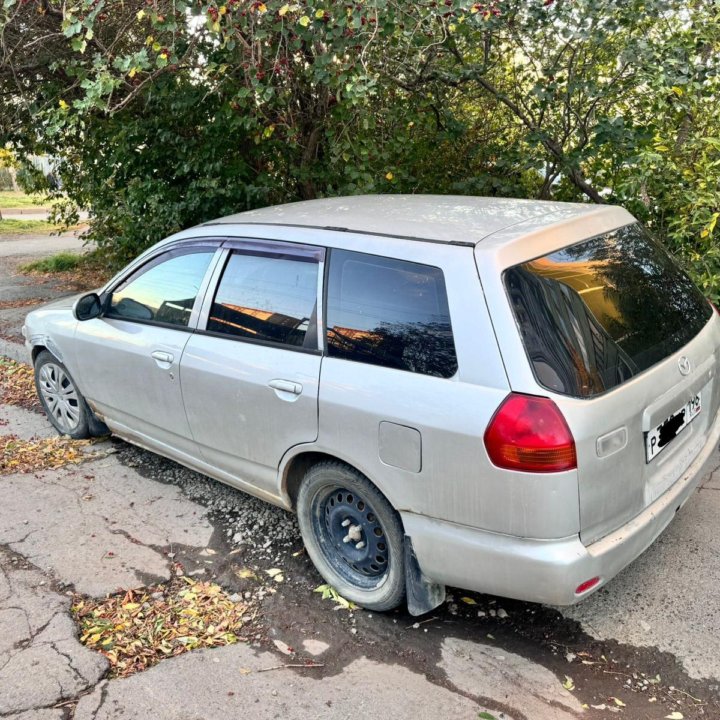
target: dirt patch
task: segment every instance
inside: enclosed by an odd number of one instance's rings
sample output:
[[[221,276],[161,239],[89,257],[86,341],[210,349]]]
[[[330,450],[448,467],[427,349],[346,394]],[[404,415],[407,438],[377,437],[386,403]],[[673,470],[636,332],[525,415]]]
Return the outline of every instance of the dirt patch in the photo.
[[[110,661],[110,677],[125,677],[153,666],[164,659],[177,656],[191,650],[223,646],[246,640],[244,634],[254,621],[256,611],[250,603],[242,601],[239,596],[231,596],[215,583],[197,580],[183,575],[175,575],[169,582],[113,595],[99,601],[76,595],[72,607],[73,614],[80,627],[80,641],[88,647],[102,653]]]
[[[46,301],[42,298],[27,298],[23,299],[0,301],[0,310],[13,309],[27,307],[40,304]]]
[[[78,264],[70,270],[56,270],[49,272],[34,270],[27,270],[19,269],[22,275],[37,278],[45,284],[51,284],[57,292],[80,292],[93,290],[101,287],[114,275],[114,271],[108,267],[94,255],[91,253],[80,257]]]

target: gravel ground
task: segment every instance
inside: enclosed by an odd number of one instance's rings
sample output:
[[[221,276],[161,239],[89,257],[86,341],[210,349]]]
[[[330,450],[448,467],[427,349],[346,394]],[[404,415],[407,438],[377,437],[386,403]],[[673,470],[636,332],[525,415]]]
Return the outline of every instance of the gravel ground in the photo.
[[[116,440],[121,460],[126,466],[136,468],[140,473],[157,481],[170,483],[179,486],[189,498],[207,507],[213,521],[224,529],[227,543],[233,547],[243,546],[253,550],[254,558],[281,562],[288,554],[302,545],[300,530],[294,514],[202,475],[155,454]]]

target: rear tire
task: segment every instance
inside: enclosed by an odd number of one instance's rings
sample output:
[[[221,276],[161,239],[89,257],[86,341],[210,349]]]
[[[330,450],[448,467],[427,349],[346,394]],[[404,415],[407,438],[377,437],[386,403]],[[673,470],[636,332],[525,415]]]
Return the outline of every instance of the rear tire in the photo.
[[[42,406],[50,422],[61,435],[66,435],[74,439],[84,439],[92,437],[91,426],[94,419],[91,411],[64,364],[48,351],[44,350],[37,355],[34,365],[34,373],[36,390]]]
[[[308,554],[322,577],[343,597],[369,610],[382,611],[393,609],[402,603],[405,595],[405,580],[402,526],[399,517],[388,501],[366,477],[356,470],[340,462],[329,461],[315,465],[308,470],[301,484],[297,502],[298,521]]]

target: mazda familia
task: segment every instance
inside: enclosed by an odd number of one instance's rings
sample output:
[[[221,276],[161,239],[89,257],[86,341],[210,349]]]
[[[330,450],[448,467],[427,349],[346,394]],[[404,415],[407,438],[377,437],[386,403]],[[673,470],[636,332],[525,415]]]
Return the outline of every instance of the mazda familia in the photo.
[[[571,605],[600,588],[649,546],[691,494],[720,438],[718,362],[720,318],[682,269],[628,212],[618,207],[490,198],[394,195],[315,200],[245,212],[188,229],[152,246],[98,292],[56,302],[29,313],[23,332],[35,366],[37,393],[57,431],[78,439],[108,431],[234,487],[296,512],[307,552],[322,576],[343,596],[368,609],[389,610],[406,600],[411,613],[424,613],[443,601],[446,585],[538,602]]]

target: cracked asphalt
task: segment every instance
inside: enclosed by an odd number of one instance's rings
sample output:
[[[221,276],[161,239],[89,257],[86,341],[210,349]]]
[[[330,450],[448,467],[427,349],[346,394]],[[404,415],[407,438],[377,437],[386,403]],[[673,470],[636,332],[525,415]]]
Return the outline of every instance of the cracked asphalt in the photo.
[[[294,720],[302,718],[477,718],[480,711],[509,720],[560,720],[617,716],[641,720],[681,713],[684,718],[720,718],[720,607],[716,591],[720,578],[720,537],[717,532],[720,509],[720,457],[715,455],[702,485],[656,544],[599,593],[576,608],[561,610],[449,589],[449,602],[425,618],[413,618],[401,611],[383,614],[337,610],[313,591],[321,582],[303,551],[292,516],[149,453],[114,440],[92,447],[98,456],[79,465],[35,473],[0,476],[0,716],[23,720],[100,719],[210,720],[219,716]],[[257,605],[260,615],[248,643],[186,653],[126,679],[108,679],[106,658],[81,646],[69,609],[73,592],[95,597],[168,579],[176,562],[189,574],[213,580]],[[2,301],[54,297],[62,290],[15,274],[17,263],[48,251],[40,242],[13,240],[13,254],[4,256],[0,240],[0,354],[27,361],[17,334],[21,318],[31,307],[3,309]],[[0,432],[28,438],[54,432],[41,414],[0,405]],[[268,568],[281,567],[285,578],[278,584],[265,575]],[[252,568],[257,580],[243,575],[242,568]],[[317,667],[293,668],[309,660]]]

